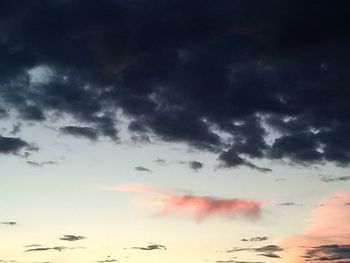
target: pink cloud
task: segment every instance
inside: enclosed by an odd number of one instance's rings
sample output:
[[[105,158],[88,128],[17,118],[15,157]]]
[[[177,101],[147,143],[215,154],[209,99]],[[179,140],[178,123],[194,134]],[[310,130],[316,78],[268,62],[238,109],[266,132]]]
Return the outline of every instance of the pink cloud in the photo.
[[[243,199],[234,198],[232,199],[223,199],[207,196],[183,195],[178,194],[167,191],[160,191],[148,185],[138,184],[124,184],[103,188],[106,190],[140,193],[150,193],[156,195],[158,198],[149,199],[145,202],[141,203],[148,206],[155,205],[161,209],[156,215],[164,216],[174,214],[180,214],[192,217],[194,217],[199,220],[214,216],[228,216],[226,217],[241,216],[251,218],[258,218],[261,213],[261,206],[266,202],[261,200]]]
[[[337,245],[344,250],[350,243],[350,206],[345,205],[350,199],[350,192],[341,192],[330,196],[323,200],[323,205],[317,207],[312,211],[310,216],[302,233],[297,235],[291,236],[283,240],[282,245],[285,249],[284,254],[285,262],[296,263],[300,263],[310,261],[306,256],[312,252],[313,257],[312,261],[316,263],[325,262],[325,257],[329,258],[334,257],[344,256],[344,254],[340,255],[336,254],[336,249],[328,246],[333,245]],[[350,261],[350,253],[348,258],[343,258]]]

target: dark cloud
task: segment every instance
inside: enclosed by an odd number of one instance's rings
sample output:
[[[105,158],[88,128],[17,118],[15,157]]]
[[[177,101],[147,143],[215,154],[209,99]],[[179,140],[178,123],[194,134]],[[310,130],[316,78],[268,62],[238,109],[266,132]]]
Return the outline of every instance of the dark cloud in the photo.
[[[60,238],[60,240],[67,241],[77,241],[87,238],[83,236],[71,235],[64,235],[64,236]]]
[[[350,180],[350,176],[341,176],[337,177],[327,176],[321,176],[321,180],[324,182],[328,183],[333,182],[339,182],[346,181]]]
[[[4,137],[0,135],[0,154],[17,154],[20,150],[24,149],[31,150],[31,145],[27,142],[19,138],[15,137]]]
[[[84,137],[93,141],[96,140],[97,140],[98,136],[97,131],[94,129],[90,127],[71,126],[64,126],[66,127],[61,127],[60,130],[63,134],[71,135],[77,137]]]
[[[204,165],[203,164],[203,163],[196,161],[190,161],[189,164],[190,168],[196,171],[202,169]]]
[[[143,250],[148,250],[146,251],[155,250],[167,250],[167,248],[165,246],[156,244],[151,244],[145,247],[132,247],[132,249]]]
[[[141,166],[137,166],[136,165],[135,170],[143,172],[151,172],[153,171],[145,167]]]
[[[17,225],[17,222],[11,221],[7,221],[9,222],[0,222],[0,224],[5,225],[11,225],[12,226]]]
[[[67,250],[79,249],[83,249],[83,247],[69,247],[61,246],[57,246],[55,247],[43,247],[31,248],[24,251],[27,252],[36,252],[49,251],[51,250],[61,252]]]
[[[269,237],[265,236],[256,236],[258,237],[253,237],[248,239],[246,238],[245,238],[240,241],[248,242],[246,241],[254,242],[258,242],[265,241],[269,239]]]
[[[17,111],[19,120],[44,121],[50,113],[73,118],[78,124],[72,129],[62,129],[68,133],[94,140],[104,135],[114,140],[118,139],[116,111],[120,108],[132,121],[128,128],[135,138],[147,138],[151,134],[165,141],[185,143],[191,147],[216,153],[224,166],[235,167],[243,165],[266,173],[270,169],[258,167],[254,161],[261,159],[286,159],[296,164],[311,165],[331,162],[344,167],[350,163],[350,105],[349,78],[350,54],[348,50],[350,39],[350,4],[345,1],[309,1],[295,0],[262,2],[258,0],[246,1],[224,0],[219,2],[184,0],[155,1],[152,5],[130,1],[110,0],[32,1],[17,0],[3,6],[0,15],[2,30],[0,41],[0,84],[1,108]],[[269,142],[266,137],[271,130],[276,138]]]
[[[324,245],[313,247],[311,248],[306,251],[306,255],[304,257],[306,261],[315,261],[336,262],[341,262],[338,260],[350,260],[350,245],[349,245],[328,244],[330,245]]]

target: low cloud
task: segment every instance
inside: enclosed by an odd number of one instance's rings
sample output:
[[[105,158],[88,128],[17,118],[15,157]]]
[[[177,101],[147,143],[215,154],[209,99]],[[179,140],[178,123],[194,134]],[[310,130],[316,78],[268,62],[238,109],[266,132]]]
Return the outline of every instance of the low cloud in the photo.
[[[261,213],[261,206],[267,202],[262,200],[244,199],[236,198],[226,199],[209,196],[183,195],[167,191],[161,191],[147,185],[137,184],[126,184],[122,185],[118,185],[109,187],[105,187],[102,189],[115,191],[141,193],[148,193],[158,195],[149,204],[157,205],[161,210],[156,215],[165,216],[175,214],[180,214],[189,216],[200,220],[214,216],[228,217],[241,216],[248,218],[258,218]]]
[[[264,246],[255,248],[247,247],[249,248],[240,248],[240,247],[227,250],[229,253],[245,251],[254,252],[259,253],[256,255],[272,258],[281,258],[277,253],[282,251],[285,250],[281,247],[277,245],[268,245]]]
[[[71,235],[64,235],[64,236],[60,238],[60,240],[67,241],[77,241],[87,238],[83,236]]]

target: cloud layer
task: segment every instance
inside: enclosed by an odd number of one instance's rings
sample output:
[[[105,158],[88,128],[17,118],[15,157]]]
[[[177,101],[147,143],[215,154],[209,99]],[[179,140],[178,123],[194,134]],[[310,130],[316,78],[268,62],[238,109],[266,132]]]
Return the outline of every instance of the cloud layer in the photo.
[[[56,116],[69,116],[79,122],[79,126],[61,127],[63,133],[95,140],[102,135],[118,141],[118,108],[132,120],[129,126],[130,133],[146,138],[151,135],[166,141],[183,142],[192,147],[215,152],[223,165],[230,167],[242,165],[261,171],[253,162],[261,158],[286,159],[294,163],[308,165],[330,162],[340,165],[348,165],[350,161],[349,124],[350,100],[348,71],[350,58],[349,52],[350,4],[345,1],[336,2],[291,0],[262,2],[258,0],[246,1],[224,0],[220,2],[184,0],[153,1],[152,5],[131,1],[109,0],[33,1],[16,0],[2,7],[0,22],[2,26],[0,73],[1,116],[6,118],[8,108],[15,112],[18,119],[34,122],[45,122],[52,113]],[[12,153],[27,145],[23,141],[0,138],[0,152]],[[271,142],[265,138],[272,129],[276,137]]]

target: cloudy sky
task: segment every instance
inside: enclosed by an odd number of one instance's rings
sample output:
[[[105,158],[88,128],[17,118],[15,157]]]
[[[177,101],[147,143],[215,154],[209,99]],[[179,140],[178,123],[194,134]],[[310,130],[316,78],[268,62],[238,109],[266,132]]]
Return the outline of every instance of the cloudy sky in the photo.
[[[311,262],[350,263],[350,73],[350,4],[345,1],[267,0],[201,0],[2,0],[0,7],[0,263],[102,263],[106,262],[137,263],[202,263],[294,263]]]

